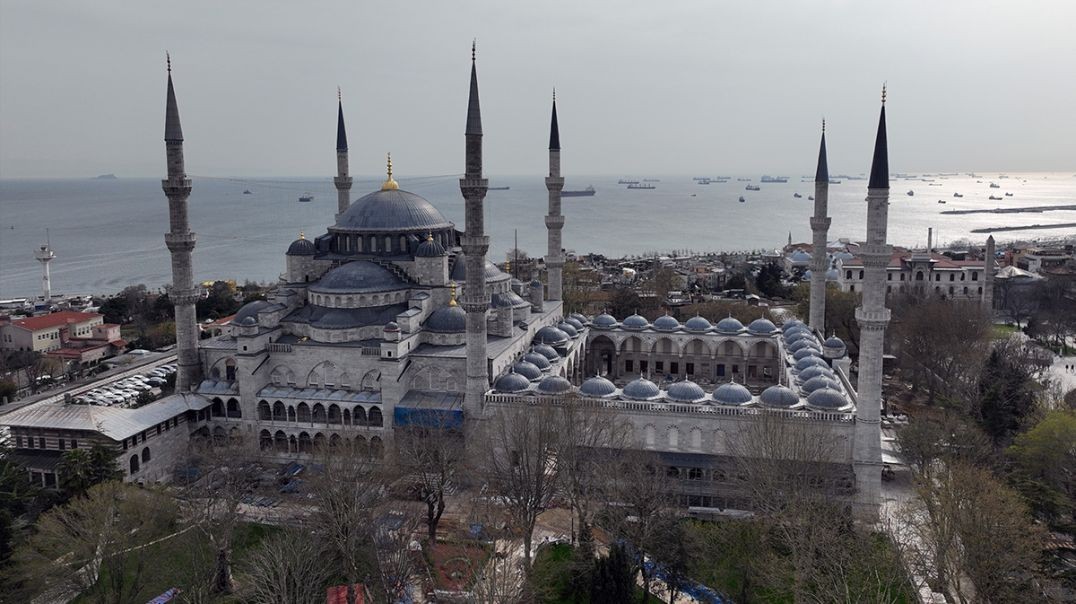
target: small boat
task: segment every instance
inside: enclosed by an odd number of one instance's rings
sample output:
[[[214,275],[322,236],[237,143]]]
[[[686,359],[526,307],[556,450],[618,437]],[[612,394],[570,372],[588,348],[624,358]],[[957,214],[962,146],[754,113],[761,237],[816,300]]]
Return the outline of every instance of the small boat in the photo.
[[[314,197],[311,193],[307,192],[300,196],[299,195],[298,201],[301,202],[309,202],[313,201]]]
[[[632,184],[628,184],[627,189],[633,189],[649,190],[657,188],[653,184],[645,183],[634,183]]]
[[[815,198],[813,196],[809,196],[808,199],[809,200],[813,201]]]
[[[954,192],[953,197],[956,198],[962,198],[963,196],[962,194],[958,192]]]
[[[912,190],[908,190],[906,194],[908,196],[914,196],[914,191]]]
[[[787,177],[777,176],[778,177],[773,177],[769,175],[763,175],[760,180],[760,182],[765,183],[787,183],[788,179]]]
[[[619,181],[618,179],[618,184],[625,184],[629,185],[633,184],[637,184],[640,182],[636,180],[620,179]]]
[[[794,193],[794,198],[802,198],[802,195],[798,193]]]
[[[938,200],[937,204],[938,203],[941,204],[945,204],[948,202],[944,200]]]
[[[741,203],[745,203],[746,201],[746,200],[744,196],[739,196],[738,201]]]
[[[661,182],[660,179],[655,179],[649,178],[651,179],[643,179],[643,182]]]
[[[708,178],[699,178],[701,179],[696,179],[696,183],[699,185],[707,185],[711,184],[711,180]]]
[[[1001,186],[996,183],[991,182],[989,185],[989,188],[995,189],[997,188],[1001,188],[999,187]]]
[[[698,195],[694,193],[693,193],[689,195],[692,197],[696,197]]]
[[[751,191],[760,191],[760,187],[756,185],[747,185],[744,190]]]
[[[1004,195],[1007,197],[1011,197],[1014,195],[1010,192],[1006,192]]]
[[[834,179],[830,179],[829,182],[829,184],[841,184],[841,180]]]
[[[510,190],[510,186],[498,186],[496,187],[487,187],[487,190]]]
[[[753,179],[749,178],[737,178],[737,181],[740,182],[749,182]]]
[[[561,196],[564,197],[574,197],[591,196],[595,195],[596,191],[593,186],[589,186],[582,190],[566,190],[562,191]]]
[[[1004,198],[997,196],[991,195],[990,197],[989,195],[989,200],[993,200],[998,201],[996,200],[1001,200]]]
[[[242,191],[242,194],[247,195],[251,195],[252,193],[249,189]]]
[[[942,184],[940,183],[931,183],[927,186],[942,186]]]

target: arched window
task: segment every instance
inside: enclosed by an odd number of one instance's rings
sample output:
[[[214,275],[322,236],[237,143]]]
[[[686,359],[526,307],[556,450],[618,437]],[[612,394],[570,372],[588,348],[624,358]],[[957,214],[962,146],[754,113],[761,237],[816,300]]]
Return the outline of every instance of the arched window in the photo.
[[[282,431],[277,431],[274,435],[273,439],[276,451],[281,452],[289,452],[288,436]]]
[[[272,413],[269,404],[266,400],[260,400],[258,404],[258,420],[272,420]]]
[[[388,253],[392,251],[392,237],[387,235],[384,238],[384,252]]]
[[[289,405],[287,408],[287,418],[289,422],[296,422],[296,412],[294,406]]]
[[[401,235],[399,238],[399,250],[402,254],[407,250],[407,241],[405,236]]]
[[[226,374],[226,381],[234,381],[236,378],[236,364],[234,360],[229,358],[226,362],[225,366]]]
[[[328,423],[333,424],[342,424],[341,408],[336,404],[331,404],[328,408],[327,419],[328,417]]]
[[[367,441],[365,437],[360,435],[355,437],[353,441],[354,452],[361,455],[364,455],[368,453],[368,445]]]
[[[367,425],[367,416],[365,408],[360,406],[356,406],[354,410],[353,415],[353,424],[355,425],[362,426]]]
[[[311,419],[313,422],[320,423],[326,423],[326,414],[325,407],[320,403],[315,403],[312,408]]]
[[[312,449],[312,442],[311,438],[309,434],[305,432],[300,432],[298,439],[298,453],[310,453]]]
[[[333,433],[330,437],[328,442],[330,447],[335,449],[339,447],[342,441],[341,437],[337,433]]]
[[[219,398],[213,398],[212,400],[211,415],[214,417],[224,417],[224,406],[223,401]]]
[[[241,411],[238,400],[231,398],[227,402],[226,410],[227,412],[227,417],[232,418],[241,418]]]
[[[343,409],[343,425],[352,425],[351,411],[348,409]]]
[[[297,407],[297,421],[301,423],[307,423],[311,421],[310,407],[305,402],[301,402]]]
[[[864,277],[864,270],[860,270],[859,273],[859,279],[861,279],[861,281]]]
[[[916,281],[923,281],[924,279],[924,273],[920,271],[916,273]]]
[[[133,475],[139,471],[140,467],[139,462],[139,458],[137,454],[130,456],[129,465],[129,473]]]
[[[279,400],[274,402],[273,407],[272,416],[274,421],[286,421],[286,413],[284,404]]]
[[[143,465],[147,463],[151,460],[151,452],[149,447],[147,447],[142,450],[141,456],[141,460]]]
[[[326,438],[323,433],[317,432],[313,439],[313,445],[314,449],[320,451],[324,449],[326,442]]]
[[[949,279],[950,282],[954,282],[955,280],[955,274],[950,272]]]
[[[383,420],[382,411],[377,407],[372,407],[369,412],[368,419],[369,417],[369,425],[379,427],[383,426]]]
[[[845,278],[848,279],[852,279],[852,271],[850,270],[846,270],[846,273]]]
[[[261,430],[259,434],[259,446],[261,451],[266,451],[272,448],[273,444],[273,440],[272,436],[268,430]]]

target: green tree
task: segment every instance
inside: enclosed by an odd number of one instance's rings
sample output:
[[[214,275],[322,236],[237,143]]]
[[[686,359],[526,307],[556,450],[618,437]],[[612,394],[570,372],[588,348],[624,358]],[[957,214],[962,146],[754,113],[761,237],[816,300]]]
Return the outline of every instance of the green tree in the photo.
[[[987,359],[981,374],[979,385],[978,415],[982,426],[991,437],[996,445],[1003,446],[1009,443],[1013,435],[1020,431],[1026,421],[1036,410],[1036,386],[1034,369],[1025,352],[1022,344],[1010,341],[995,347]]]
[[[635,584],[630,556],[619,541],[610,546],[608,554],[596,559],[590,593],[590,604],[620,604],[631,601]]]
[[[859,295],[854,292],[843,292],[835,286],[827,286],[826,291],[825,323],[827,335],[833,333],[844,341],[849,355],[854,358],[858,357],[859,327],[854,314],[856,308],[859,304]],[[794,297],[797,301],[796,311],[798,316],[805,318],[810,316],[810,307],[809,284],[804,283],[797,286]]]
[[[737,273],[728,278],[725,284],[725,289],[735,289],[742,290],[746,289],[746,281],[744,273]]]
[[[79,497],[94,485],[110,480],[116,480],[122,476],[122,472],[117,465],[114,452],[108,448],[101,445],[95,445],[89,449],[83,448],[69,450],[63,454],[56,470],[60,477],[60,485],[67,497]]]
[[[783,279],[783,272],[780,266],[775,262],[769,262],[760,268],[755,278],[755,284],[760,293],[765,296],[771,298],[786,298],[791,296],[792,288],[784,284]]]
[[[18,390],[17,386],[12,380],[5,379],[0,381],[0,404],[2,404],[5,400],[10,402],[14,400]]]
[[[629,287],[621,287],[615,291],[609,301],[609,307],[608,312],[618,319],[621,319],[637,312],[640,311],[641,301],[637,293]]]
[[[1049,413],[1031,429],[1017,437],[1008,450],[1009,457],[1015,462],[1015,479],[1018,487],[1037,514],[1053,522],[1063,521],[1072,522],[1076,492],[1076,410],[1057,410]]]

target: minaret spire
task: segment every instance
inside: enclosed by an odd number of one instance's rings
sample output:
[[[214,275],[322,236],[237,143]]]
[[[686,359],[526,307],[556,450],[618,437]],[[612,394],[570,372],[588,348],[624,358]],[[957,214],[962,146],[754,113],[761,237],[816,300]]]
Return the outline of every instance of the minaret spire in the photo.
[[[868,189],[867,238],[859,253],[864,266],[864,280],[861,306],[856,309],[856,318],[860,328],[860,340],[859,373],[857,387],[857,414],[854,433],[853,464],[856,477],[856,507],[861,516],[876,520],[880,498],[881,462],[880,437],[880,412],[883,404],[882,377],[885,330],[890,319],[890,312],[885,305],[886,273],[893,249],[887,242],[887,232],[889,197],[889,175],[885,110],[886,90],[883,85],[882,102]]]
[[[556,102],[556,94],[554,88],[551,114],[549,148],[549,174],[545,181],[548,194],[548,213],[545,219],[547,230],[547,253],[545,260],[547,271],[547,296],[550,301],[561,301],[563,296],[562,275],[564,260],[562,241],[562,230],[565,218],[561,215],[561,194],[565,180],[561,176],[560,152],[561,152]]]
[[[811,270],[809,324],[810,328],[824,338],[826,279],[828,270],[827,239],[831,220],[828,216],[828,189],[829,185],[828,164],[825,134],[825,120],[823,120],[815,180],[814,213],[810,221],[812,232],[812,255],[810,265]]]
[[[490,297],[486,290],[485,268],[489,239],[484,230],[484,200],[488,187],[488,180],[483,177],[482,146],[482,131],[476,63],[476,46],[473,42],[469,93],[465,134],[465,175],[460,180],[461,193],[465,200],[465,231],[460,240],[466,268],[466,276],[461,305],[466,313],[466,390],[464,400],[464,412],[476,418],[482,413],[485,394],[489,387],[486,314],[490,306]]]
[[[194,286],[191,254],[196,242],[195,234],[190,231],[188,216],[188,198],[191,191],[191,182],[186,176],[183,148],[183,137],[171,73],[170,55],[166,53],[167,73],[165,132],[167,167],[167,178],[162,181],[162,188],[168,199],[170,230],[165,236],[166,245],[171,254],[172,282],[169,295],[174,305],[178,368],[175,388],[177,392],[189,391],[196,387],[201,373],[197,349],[198,332],[196,322],[195,304],[199,296]]]
[[[342,106],[342,94],[339,86],[337,87],[338,107],[337,140],[336,144],[337,162],[337,175],[334,179],[334,184],[338,192],[338,216],[347,210],[350,204],[350,191],[352,184],[352,179],[349,175],[348,144]]]

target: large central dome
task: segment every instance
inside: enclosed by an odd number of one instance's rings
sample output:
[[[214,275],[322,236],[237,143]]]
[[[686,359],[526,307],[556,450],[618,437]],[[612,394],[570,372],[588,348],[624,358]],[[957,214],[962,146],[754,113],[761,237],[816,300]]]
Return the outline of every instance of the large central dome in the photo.
[[[338,218],[333,230],[353,232],[417,232],[426,233],[455,227],[430,202],[418,195],[400,189],[378,190],[355,200]]]

